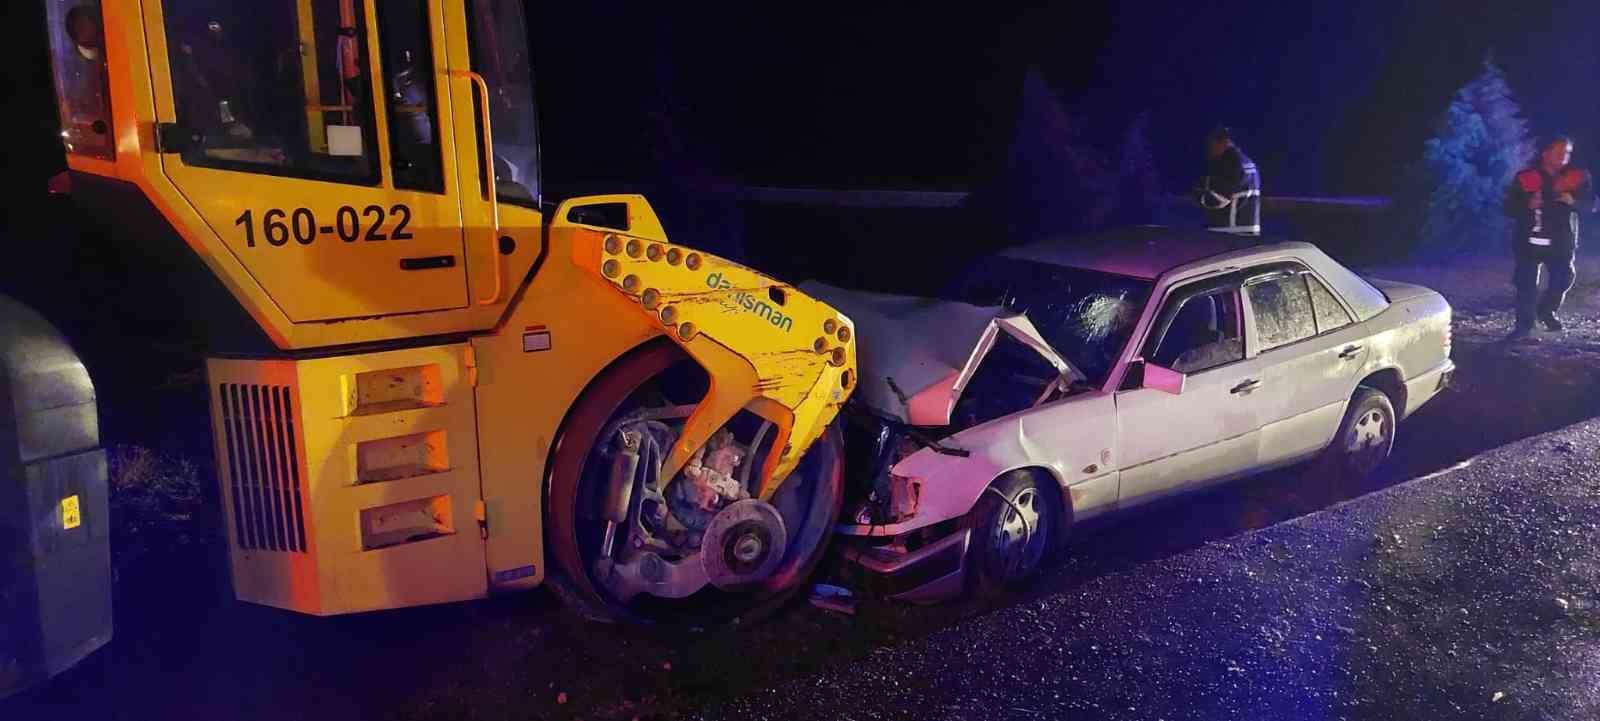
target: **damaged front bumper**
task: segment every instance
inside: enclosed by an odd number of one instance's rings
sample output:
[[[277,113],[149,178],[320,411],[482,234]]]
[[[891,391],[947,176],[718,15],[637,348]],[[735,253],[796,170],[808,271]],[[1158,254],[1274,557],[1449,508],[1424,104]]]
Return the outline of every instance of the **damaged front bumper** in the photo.
[[[862,574],[864,587],[871,592],[897,600],[919,604],[931,604],[958,596],[964,591],[967,568],[966,559],[970,541],[970,530],[963,524],[948,528],[943,535],[927,540],[932,529],[924,529],[898,537],[870,536],[869,527],[841,526],[838,540],[843,558]]]

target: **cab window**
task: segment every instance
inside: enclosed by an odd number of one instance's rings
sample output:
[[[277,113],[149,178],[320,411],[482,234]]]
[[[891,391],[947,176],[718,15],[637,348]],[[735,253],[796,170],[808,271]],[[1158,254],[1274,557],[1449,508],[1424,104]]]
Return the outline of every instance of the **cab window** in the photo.
[[[166,0],[164,4],[172,83],[180,134],[189,138],[182,149],[184,161],[191,165],[370,184],[378,180],[363,3],[353,0]]]
[[[427,4],[424,0],[385,0],[376,4],[380,38],[381,74],[384,81],[394,185],[399,188],[443,193],[443,184],[437,123],[435,78]]]
[[[51,2],[46,5],[54,77],[64,146],[68,153],[110,160],[114,158],[114,142],[111,129],[110,99],[103,36],[103,22],[99,0],[81,2]]]
[[[1260,348],[1263,352],[1317,335],[1315,316],[1306,274],[1296,273],[1249,284],[1246,288],[1251,306]]]
[[[468,4],[472,68],[485,79],[490,98],[488,112],[492,127],[493,164],[499,201],[537,207],[539,196],[538,157],[530,57],[527,39],[523,0],[471,0]],[[480,118],[484,110],[474,93],[474,103]],[[480,160],[485,149],[479,145]]]

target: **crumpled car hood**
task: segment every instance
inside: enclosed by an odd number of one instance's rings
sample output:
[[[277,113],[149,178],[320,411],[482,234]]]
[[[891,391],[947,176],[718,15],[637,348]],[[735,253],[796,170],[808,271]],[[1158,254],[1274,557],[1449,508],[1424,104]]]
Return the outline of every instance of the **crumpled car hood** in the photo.
[[[862,373],[854,396],[880,414],[911,423],[910,405],[913,398],[924,392],[953,382],[965,365],[990,322],[1002,311],[998,306],[982,307],[956,302],[843,289],[810,280],[799,285],[801,291],[832,306],[851,319],[856,328],[857,353]]]
[[[917,426],[947,426],[956,397],[1001,332],[1008,333],[1035,349],[1067,378],[1083,377],[1046,343],[1025,316],[1010,315],[1000,306],[981,307],[964,303],[842,289],[814,281],[800,284],[800,290],[837,308],[855,322],[861,375],[855,397],[879,414]]]

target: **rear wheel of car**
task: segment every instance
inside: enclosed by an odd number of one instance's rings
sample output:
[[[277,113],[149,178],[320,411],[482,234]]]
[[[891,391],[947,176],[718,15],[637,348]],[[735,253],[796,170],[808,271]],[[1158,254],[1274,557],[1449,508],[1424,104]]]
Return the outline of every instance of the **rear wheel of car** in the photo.
[[[1031,472],[1015,471],[1002,476],[986,489],[969,515],[969,527],[972,534],[969,561],[971,567],[969,579],[975,593],[980,596],[995,596],[1019,585],[1036,573],[1049,552],[1066,533],[1065,515],[1054,489],[1045,485],[1049,480]]]
[[[1376,389],[1361,387],[1352,397],[1345,416],[1325,458],[1329,469],[1345,480],[1357,482],[1368,479],[1389,456],[1394,442],[1396,426],[1396,414],[1392,403],[1386,394]]]

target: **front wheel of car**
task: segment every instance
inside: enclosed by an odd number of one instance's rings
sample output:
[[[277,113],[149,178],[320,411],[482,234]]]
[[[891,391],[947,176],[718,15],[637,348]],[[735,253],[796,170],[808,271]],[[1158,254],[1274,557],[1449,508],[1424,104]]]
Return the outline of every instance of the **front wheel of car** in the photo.
[[[1044,484],[1053,481],[1035,473],[1015,471],[999,478],[985,490],[969,516],[969,527],[972,535],[969,555],[970,577],[974,592],[981,597],[998,595],[1024,582],[1036,573],[1051,548],[1066,532],[1066,515],[1053,488]]]
[[[1361,481],[1369,478],[1390,455],[1394,442],[1396,427],[1396,414],[1392,403],[1386,394],[1371,388],[1361,387],[1353,396],[1341,425],[1328,451],[1327,460],[1331,469],[1345,479],[1352,481]]]

